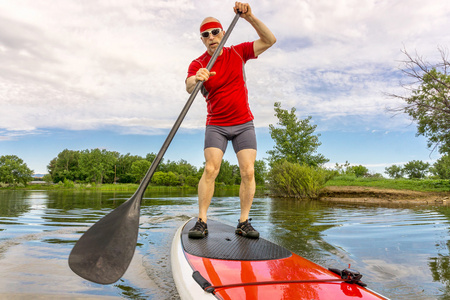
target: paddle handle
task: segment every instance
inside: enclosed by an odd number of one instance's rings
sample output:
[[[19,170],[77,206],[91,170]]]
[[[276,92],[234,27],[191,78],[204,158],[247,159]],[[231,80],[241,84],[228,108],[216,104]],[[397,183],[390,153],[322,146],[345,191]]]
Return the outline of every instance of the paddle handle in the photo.
[[[135,194],[136,196],[140,195],[142,200],[142,196],[146,189],[151,179],[163,157],[174,137],[186,115],[192,104],[196,96],[200,90],[204,82],[198,81],[194,89],[167,137],[160,150],[153,161],[150,167],[137,190]],[[228,38],[235,26],[241,14],[239,11],[235,16],[220,43],[218,47],[212,56],[206,68],[209,72],[211,70],[215,62]]]

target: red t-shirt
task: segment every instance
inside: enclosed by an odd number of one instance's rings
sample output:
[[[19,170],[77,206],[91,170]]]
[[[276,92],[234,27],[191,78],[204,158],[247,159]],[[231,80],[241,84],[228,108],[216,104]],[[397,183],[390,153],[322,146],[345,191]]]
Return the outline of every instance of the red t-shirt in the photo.
[[[207,104],[207,113],[206,125],[230,126],[243,124],[250,121],[254,118],[250,110],[248,99],[248,93],[245,81],[244,65],[250,59],[256,59],[253,48],[253,42],[248,42],[237,45],[223,48],[223,53],[217,59],[211,70],[217,73],[202,84],[206,90],[201,91],[205,97]],[[193,61],[190,65],[188,71],[188,77],[195,76],[198,69],[206,67],[211,58],[207,51],[203,55]]]

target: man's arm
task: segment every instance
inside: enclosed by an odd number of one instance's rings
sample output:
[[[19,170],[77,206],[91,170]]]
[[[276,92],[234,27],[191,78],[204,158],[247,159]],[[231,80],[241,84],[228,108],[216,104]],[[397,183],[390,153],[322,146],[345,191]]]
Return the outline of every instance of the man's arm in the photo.
[[[188,77],[186,80],[186,91],[190,94],[192,93],[198,81],[206,81],[208,80],[210,76],[214,76],[217,73],[215,72],[210,72],[205,68],[201,68],[197,71],[196,75]]]
[[[274,35],[265,24],[253,15],[250,5],[246,3],[236,2],[234,9],[235,13],[240,10],[241,16],[253,26],[257,33],[260,38],[253,43],[254,51],[255,56],[259,56],[261,54],[273,45],[277,41]]]

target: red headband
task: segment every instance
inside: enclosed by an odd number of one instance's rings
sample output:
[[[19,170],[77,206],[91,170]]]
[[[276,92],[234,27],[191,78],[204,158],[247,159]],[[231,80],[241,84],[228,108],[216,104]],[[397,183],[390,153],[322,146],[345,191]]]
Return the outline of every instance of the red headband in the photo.
[[[219,28],[223,30],[222,25],[218,22],[210,22],[203,24],[200,28],[200,32],[203,32],[209,29],[214,28]]]

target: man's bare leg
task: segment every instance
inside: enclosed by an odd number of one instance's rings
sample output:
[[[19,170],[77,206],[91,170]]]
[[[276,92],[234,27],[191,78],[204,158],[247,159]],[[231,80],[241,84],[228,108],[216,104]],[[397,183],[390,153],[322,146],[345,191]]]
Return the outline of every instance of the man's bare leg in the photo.
[[[204,149],[205,163],[205,168],[202,176],[199,183],[198,188],[199,213],[198,217],[202,219],[203,222],[207,223],[207,211],[210,205],[214,192],[215,180],[219,172],[223,156],[223,153],[221,149],[212,147]]]
[[[241,212],[240,217],[240,222],[246,221],[249,217],[250,210],[252,205],[253,199],[255,192],[256,186],[254,174],[254,164],[256,159],[256,155],[257,151],[253,149],[243,149],[236,154],[238,159],[241,176],[241,182],[239,195],[240,197]]]

